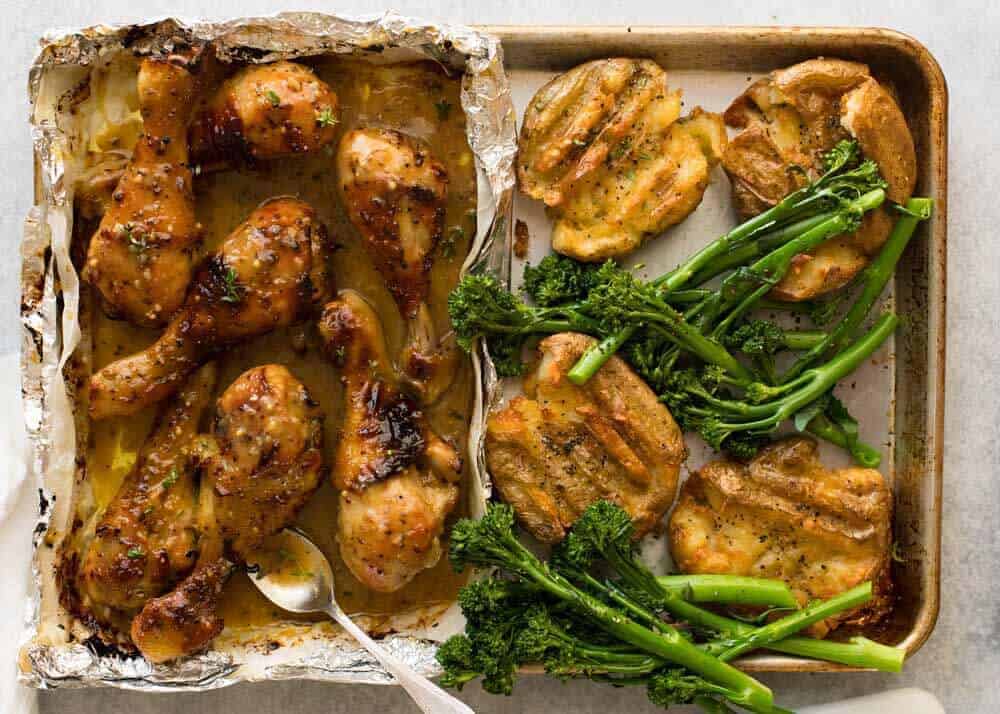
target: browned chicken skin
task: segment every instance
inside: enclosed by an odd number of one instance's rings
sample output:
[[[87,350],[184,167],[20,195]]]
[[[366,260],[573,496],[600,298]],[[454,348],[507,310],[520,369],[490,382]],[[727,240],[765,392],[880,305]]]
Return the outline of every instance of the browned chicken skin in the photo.
[[[197,556],[197,494],[194,459],[191,448],[201,416],[208,406],[216,378],[216,366],[210,363],[196,373],[161,414],[158,423],[142,447],[135,465],[100,518],[85,554],[78,576],[78,586],[85,608],[101,622],[110,622],[119,613],[131,616],[150,598],[161,594],[191,570]]]
[[[132,639],[146,658],[153,662],[165,661],[203,649],[223,628],[223,621],[216,611],[222,588],[234,566],[240,563],[269,536],[288,526],[322,481],[322,414],[302,383],[283,366],[267,365],[247,370],[228,387],[219,400],[213,435],[202,441],[203,462],[198,521],[200,534],[198,562],[193,572],[170,593],[148,601],[131,626]]]
[[[434,252],[442,234],[447,193],[446,169],[417,141],[394,130],[363,128],[346,133],[338,147],[337,168],[343,200],[350,220],[358,231],[372,259],[409,326],[409,336],[401,367],[428,403],[434,402],[450,384],[458,354],[452,338],[438,339],[427,303]]]
[[[525,379],[526,396],[517,397],[487,420],[486,455],[490,473],[502,498],[513,506],[522,525],[539,540],[550,543],[561,541],[570,526],[590,504],[603,499],[620,504],[633,518],[639,536],[654,528],[674,500],[680,467],[686,456],[681,430],[650,388],[619,357],[613,357],[582,387],[572,384],[565,375],[587,348],[595,343],[594,338],[574,333],[560,333],[544,339],[538,347],[540,360],[535,371]]]
[[[139,325],[156,326],[164,324],[182,304],[191,277],[194,255],[201,237],[201,228],[195,217],[191,172],[188,166],[187,132],[196,84],[194,77],[180,60],[150,59],[142,60],[138,76],[138,91],[144,131],[111,196],[111,201],[89,246],[84,276],[97,289],[107,313]]]
[[[336,93],[309,68],[293,62],[280,61],[243,68],[223,83],[194,119],[190,134],[193,159],[198,162],[227,164],[235,160],[268,160],[318,151],[333,141],[339,119],[339,103]]]
[[[287,196],[264,202],[224,242],[218,252],[204,260],[197,272],[185,302],[158,341],[144,351],[108,365],[92,376],[90,383],[90,416],[95,419],[134,413],[170,395],[196,367],[218,349],[302,320],[329,294],[326,229],[308,204]]]
[[[784,579],[802,604],[814,599],[827,599],[865,581],[874,581],[874,599],[862,608],[816,625],[809,632],[820,637],[844,621],[861,624],[879,619],[890,607],[889,553],[891,533],[891,494],[879,471],[861,468],[828,470],[819,462],[816,441],[802,437],[789,437],[765,448],[748,465],[723,460],[709,463],[685,482],[669,524],[670,545],[676,565],[685,573],[719,573]]]
[[[888,185],[887,198],[901,204],[911,196],[916,182],[916,160],[913,140],[899,106],[889,90],[872,77],[866,64],[819,57],[779,70],[752,84],[723,114],[727,124],[740,130],[728,144],[721,160],[732,184],[734,204],[741,217],[747,218],[765,210],[802,185],[820,170],[822,154],[844,138],[855,137],[865,156],[876,161]],[[866,265],[888,237],[893,222],[885,207],[866,214],[858,232],[833,238],[809,254],[798,256],[790,271],[771,293],[782,300],[804,300],[842,287]]]
[[[343,561],[359,581],[373,590],[387,592],[398,590],[419,573],[439,561],[445,520],[457,503],[462,463],[457,451],[433,432],[415,401],[401,391],[386,352],[382,328],[377,315],[358,293],[346,290],[325,307],[319,326],[327,353],[343,372],[347,403],[333,470],[334,485],[340,492],[337,531]]]

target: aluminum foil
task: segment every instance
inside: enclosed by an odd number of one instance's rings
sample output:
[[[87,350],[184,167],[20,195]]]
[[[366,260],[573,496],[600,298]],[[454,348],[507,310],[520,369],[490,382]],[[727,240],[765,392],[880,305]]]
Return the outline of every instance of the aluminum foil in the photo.
[[[22,392],[31,452],[28,469],[38,483],[40,507],[34,542],[36,591],[26,611],[26,635],[19,662],[20,681],[38,688],[106,686],[146,690],[204,690],[252,680],[307,679],[364,683],[392,683],[392,679],[361,649],[332,625],[282,625],[280,631],[222,633],[209,652],[166,665],[155,665],[85,640],[86,632],[60,605],[56,576],[61,538],[70,530],[77,500],[85,497],[76,461],[86,440],[86,420],[74,410],[79,364],[89,361],[89,338],[81,324],[79,281],[70,259],[74,178],[79,171],[79,137],[70,129],[63,102],[89,75],[91,69],[118,53],[168,51],[179,40],[213,41],[220,58],[249,62],[265,62],[317,54],[350,54],[380,61],[431,59],[462,78],[462,105],[478,173],[478,232],[464,270],[485,267],[506,273],[506,261],[494,262],[509,251],[491,248],[509,244],[516,144],[515,117],[498,39],[466,27],[436,24],[388,13],[363,19],[312,13],[291,13],[219,22],[163,20],[144,25],[104,26],[47,34],[29,74],[32,134],[38,169],[36,203],[26,220],[22,252]],[[437,673],[434,642],[462,625],[455,606],[390,623],[384,645],[417,670],[430,675]],[[475,503],[484,503],[489,491],[482,466],[482,417],[498,389],[490,362],[474,357],[476,373],[480,375],[469,445],[474,471],[472,494]]]

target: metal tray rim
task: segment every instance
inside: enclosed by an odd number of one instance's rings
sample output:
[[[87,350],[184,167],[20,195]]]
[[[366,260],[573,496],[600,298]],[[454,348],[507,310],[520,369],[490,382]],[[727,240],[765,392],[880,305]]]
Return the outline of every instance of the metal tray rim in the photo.
[[[948,94],[947,83],[939,63],[925,45],[912,36],[890,28],[837,26],[739,26],[607,25],[537,25],[498,24],[477,26],[482,31],[497,36],[505,47],[527,42],[539,43],[574,36],[608,40],[627,37],[641,55],[643,36],[690,41],[698,37],[731,43],[755,43],[793,40],[798,47],[827,42],[887,47],[908,57],[919,67],[928,88],[929,140],[927,148],[930,173],[922,178],[935,202],[935,212],[929,227],[928,295],[926,373],[928,385],[926,395],[926,455],[923,460],[932,504],[932,517],[925,523],[928,529],[923,601],[915,617],[914,626],[898,645],[911,657],[922,647],[934,630],[940,607],[941,514],[943,475],[943,446],[946,345],[947,160]],[[784,656],[758,655],[743,660],[739,666],[745,670],[770,672],[797,671],[814,672],[859,671],[853,667]],[[505,56],[504,65],[508,71],[517,67]]]

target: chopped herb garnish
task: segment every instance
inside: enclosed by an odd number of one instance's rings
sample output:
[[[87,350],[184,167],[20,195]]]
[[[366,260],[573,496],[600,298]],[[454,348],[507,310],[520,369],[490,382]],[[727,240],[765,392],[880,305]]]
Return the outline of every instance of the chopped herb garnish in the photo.
[[[316,114],[316,118],[317,124],[322,127],[327,127],[336,125],[339,121],[334,115],[331,107],[326,107]]]
[[[132,547],[127,552],[127,557],[130,559],[138,559],[144,557],[144,553],[141,549],[137,547]]]
[[[131,223],[121,226],[121,233],[128,243],[129,250],[133,253],[140,254],[144,252],[149,246],[145,234],[136,235],[133,231],[134,229]]]
[[[172,468],[169,473],[167,477],[163,480],[162,485],[164,489],[169,488],[173,486],[179,479],[179,473],[176,468]]]
[[[446,258],[452,258],[455,254],[457,242],[465,238],[465,230],[460,226],[452,226],[449,230],[441,242],[440,247],[441,255]]]
[[[579,147],[583,147],[587,146],[587,142],[579,139],[575,139],[571,142],[576,146]]]
[[[154,512],[154,506],[150,505],[144,508],[141,515],[142,515],[143,520]]]
[[[646,152],[641,152],[638,156],[639,159],[643,161],[648,161],[653,159],[652,155]]]
[[[438,117],[442,121],[446,120],[449,116],[453,105],[446,100],[442,100],[434,104],[437,111]]]
[[[313,577],[313,572],[296,568],[291,573],[294,577],[309,578]]]
[[[632,141],[630,137],[626,137],[611,151],[611,158],[616,160],[621,158],[627,154],[630,150]]]
[[[242,289],[238,283],[238,275],[231,266],[227,271],[224,277],[225,285],[224,283],[225,294],[220,298],[224,302],[236,304],[240,302],[242,298]]]
[[[281,102],[280,98],[276,92],[272,90],[268,90],[265,95],[268,100],[273,107],[277,107],[280,106]]]

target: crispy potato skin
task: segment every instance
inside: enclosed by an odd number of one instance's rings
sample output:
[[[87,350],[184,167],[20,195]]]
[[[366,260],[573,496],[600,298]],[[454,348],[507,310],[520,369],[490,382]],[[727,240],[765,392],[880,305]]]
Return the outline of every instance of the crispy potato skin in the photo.
[[[819,462],[815,440],[796,436],[779,441],[764,449],[748,464],[717,460],[704,466],[686,481],[669,522],[670,548],[676,564],[683,573],[719,573],[784,579],[801,603],[828,598],[868,580],[874,581],[874,599],[867,605],[811,627],[810,634],[822,637],[843,622],[862,624],[880,619],[890,608],[889,554],[891,534],[891,493],[878,470],[858,468],[828,470]]]
[[[666,73],[652,60],[616,58],[585,63],[555,78],[536,93],[525,113],[520,139],[517,172],[522,192],[545,203],[556,220],[552,240],[554,250],[580,260],[597,261],[630,253],[647,239],[682,221],[697,207],[708,184],[710,170],[720,159],[727,139],[721,117],[697,109],[680,121],[680,92],[668,89]]]
[[[560,333],[540,342],[538,368],[525,379],[526,396],[513,399],[506,408],[491,415],[487,423],[486,456],[493,481],[504,500],[512,505],[522,525],[539,540],[550,543],[561,541],[569,527],[591,503],[605,498],[619,504],[632,515],[639,536],[653,529],[667,511],[675,496],[680,465],[687,456],[680,429],[649,387],[618,357],[613,357],[583,388],[573,385],[565,374],[595,339],[575,333]]]
[[[841,139],[855,137],[865,155],[877,161],[888,184],[888,198],[902,203],[912,195],[916,181],[916,159],[912,137],[896,100],[871,74],[866,64],[819,58],[778,70],[752,84],[724,113],[725,124],[740,130],[727,145],[721,161],[730,179],[734,204],[741,217],[748,218],[776,204],[784,196],[807,183],[819,170],[823,153]],[[883,208],[867,214],[858,232],[831,240],[810,254],[800,256],[789,273],[772,291],[772,297],[792,301],[805,300],[841,287],[862,270],[888,237],[893,222]]]

